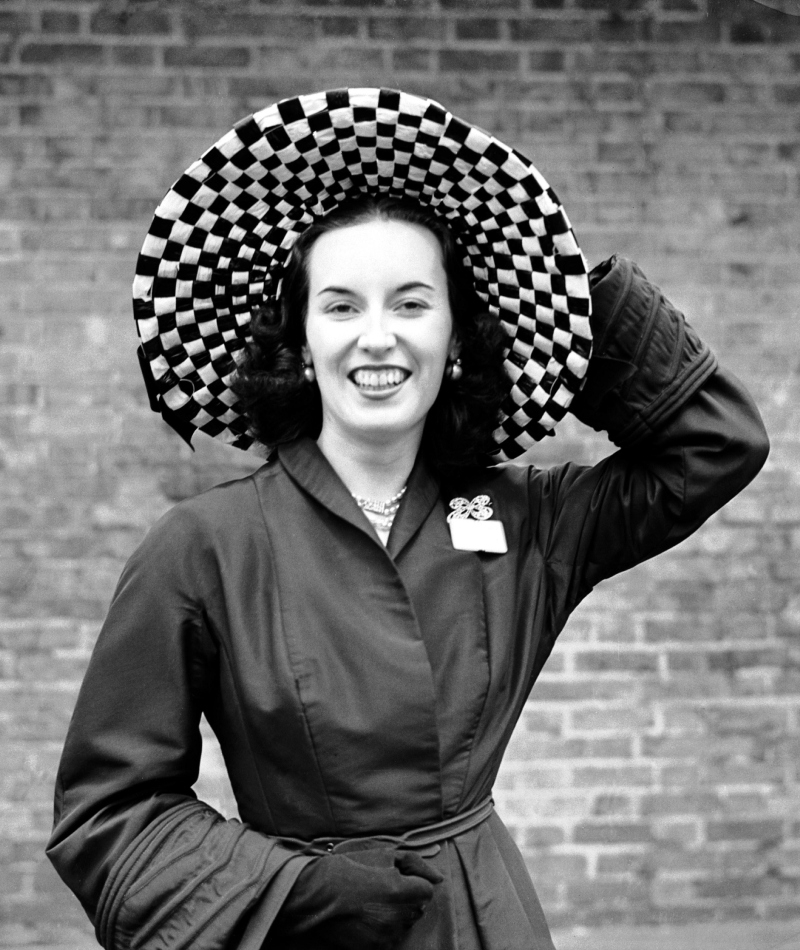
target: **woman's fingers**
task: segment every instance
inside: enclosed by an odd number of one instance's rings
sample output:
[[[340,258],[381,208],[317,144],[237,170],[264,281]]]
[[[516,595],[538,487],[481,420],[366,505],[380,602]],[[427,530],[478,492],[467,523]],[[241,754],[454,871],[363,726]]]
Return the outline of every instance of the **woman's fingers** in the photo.
[[[441,883],[444,879],[443,875],[414,851],[403,851],[395,857],[395,867],[399,870],[401,874],[408,876],[417,876],[422,878],[434,885]]]

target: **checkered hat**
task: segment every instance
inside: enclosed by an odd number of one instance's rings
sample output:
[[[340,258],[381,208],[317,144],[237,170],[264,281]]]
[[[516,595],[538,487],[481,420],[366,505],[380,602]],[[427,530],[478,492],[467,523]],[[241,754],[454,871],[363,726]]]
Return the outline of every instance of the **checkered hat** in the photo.
[[[135,316],[141,343],[138,353],[153,407],[188,440],[196,429],[247,450],[255,442],[231,385],[239,355],[247,342],[252,309],[276,299],[284,266],[295,239],[316,219],[359,194],[378,194],[417,201],[446,220],[474,277],[476,291],[509,335],[505,364],[510,389],[496,437],[499,460],[515,458],[555,427],[582,384],[591,350],[590,297],[586,263],[561,204],[538,170],[522,155],[428,99],[388,89],[366,88],[321,92],[284,100],[240,121],[177,180],[158,207],[138,259],[133,290]]]

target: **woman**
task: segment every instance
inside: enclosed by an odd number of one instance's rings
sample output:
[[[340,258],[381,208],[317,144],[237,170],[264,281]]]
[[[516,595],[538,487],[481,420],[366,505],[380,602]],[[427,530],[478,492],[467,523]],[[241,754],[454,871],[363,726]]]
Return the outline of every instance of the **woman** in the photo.
[[[88,670],[65,746],[56,793],[56,826],[47,853],[92,919],[105,947],[378,948],[500,950],[553,948],[546,923],[520,854],[491,804],[492,782],[525,700],[571,611],[597,582],[677,544],[752,479],[767,456],[766,436],[753,402],[636,266],[614,257],[586,277],[564,216],[539,176],[515,154],[426,101],[383,90],[293,99],[242,124],[191,168],[161,205],[138,268],[137,312],[153,405],[185,435],[198,427],[246,446],[255,437],[277,448],[260,471],[179,504],[156,525],[126,566]],[[585,384],[570,406],[579,419],[608,433],[621,449],[594,467],[487,466],[518,452],[560,419],[585,374]],[[200,713],[205,713],[219,739],[244,824],[226,820],[192,796],[200,759]],[[259,305],[247,356],[233,375],[229,363]],[[386,166],[388,126],[406,175]],[[589,360],[587,323],[590,286],[594,352]],[[297,192],[316,214],[298,213]]]

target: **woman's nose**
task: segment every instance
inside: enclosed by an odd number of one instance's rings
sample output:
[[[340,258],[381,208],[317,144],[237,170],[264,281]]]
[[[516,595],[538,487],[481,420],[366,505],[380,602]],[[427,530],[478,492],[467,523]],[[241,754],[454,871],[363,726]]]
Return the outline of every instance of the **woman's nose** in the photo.
[[[373,351],[388,351],[396,345],[396,337],[387,324],[387,317],[380,309],[366,314],[366,324],[358,340],[358,346],[362,349]]]

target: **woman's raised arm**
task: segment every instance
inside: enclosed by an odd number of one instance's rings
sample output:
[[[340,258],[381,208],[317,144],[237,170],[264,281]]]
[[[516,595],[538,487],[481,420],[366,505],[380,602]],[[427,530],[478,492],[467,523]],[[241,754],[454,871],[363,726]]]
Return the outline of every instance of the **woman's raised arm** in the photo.
[[[559,588],[559,611],[563,619],[598,582],[678,544],[754,479],[767,457],[769,445],[763,422],[748,392],[732,374],[718,366],[715,358],[678,311],[632,262],[614,257],[592,271],[594,349],[585,386],[570,408],[581,421],[609,434],[620,450],[593,467],[570,465],[531,475],[540,542]]]

